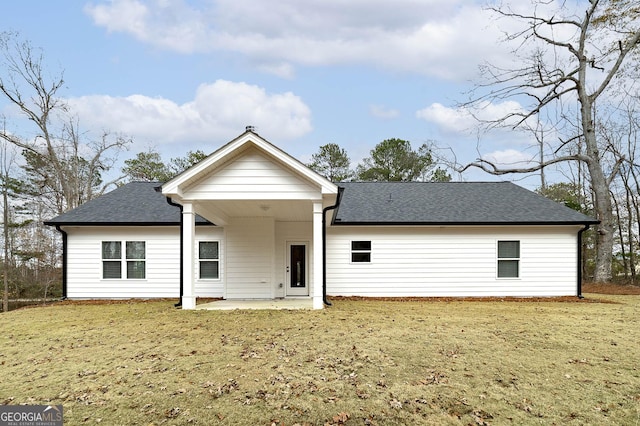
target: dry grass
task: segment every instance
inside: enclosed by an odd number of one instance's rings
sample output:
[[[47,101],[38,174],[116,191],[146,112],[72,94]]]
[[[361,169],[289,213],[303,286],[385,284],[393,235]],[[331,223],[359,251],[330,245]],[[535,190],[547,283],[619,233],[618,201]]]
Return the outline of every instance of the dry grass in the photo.
[[[287,424],[432,424],[436,425],[531,424],[640,424],[640,297],[587,295],[587,299],[605,299],[616,303],[556,303],[549,301],[437,301],[366,301],[336,300],[332,308],[319,311],[179,311],[169,301],[113,304],[64,304],[9,312],[0,316],[0,404],[64,404],[65,424],[147,425],[152,424]]]

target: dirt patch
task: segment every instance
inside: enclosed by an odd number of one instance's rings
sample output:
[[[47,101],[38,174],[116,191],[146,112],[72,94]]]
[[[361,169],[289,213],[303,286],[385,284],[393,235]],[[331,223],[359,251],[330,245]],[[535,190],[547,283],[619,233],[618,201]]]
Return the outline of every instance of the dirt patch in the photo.
[[[58,304],[67,305],[107,305],[148,303],[160,302],[164,302],[177,303],[179,299],[170,299],[154,298],[152,299],[97,299],[75,300],[69,300],[69,299],[58,302]]]
[[[581,298],[574,296],[550,297],[404,297],[400,298],[394,297],[327,296],[332,300],[359,301],[412,301],[435,302],[470,301],[491,302],[549,302],[572,303],[615,303],[615,302],[587,297]],[[160,299],[97,299],[53,301],[24,306],[17,309],[26,309],[46,306],[61,305],[111,305],[147,303],[151,303],[160,301],[175,304],[180,300],[176,298],[166,298]],[[583,293],[614,295],[640,295],[640,285],[609,283],[585,283],[582,287]],[[222,298],[198,298],[198,303],[205,303],[220,300]]]
[[[401,297],[372,297],[350,296],[327,296],[331,300],[360,301],[396,301],[417,302],[457,302],[461,301],[484,302],[540,302],[579,303],[616,303],[609,301],[585,297],[581,298],[574,296],[546,297]]]
[[[25,309],[47,307],[51,306],[78,305],[113,305],[136,304],[161,302],[165,302],[173,304],[178,303],[179,299],[161,298],[156,298],[152,299],[94,299],[72,300],[67,299],[65,300],[49,301],[45,303],[33,304],[23,306],[17,309]]]
[[[329,296],[329,300],[342,301],[377,301],[400,302],[457,302],[461,301],[484,302],[509,302],[546,303],[550,302],[565,303],[617,303],[612,301],[587,297],[579,298],[575,296],[543,297],[373,297],[351,296]],[[179,299],[159,299],[105,299],[63,300],[24,306],[17,309],[25,309],[50,306],[71,305],[115,305],[163,302],[174,304],[178,303]],[[640,295],[640,286],[609,284],[600,284],[590,283],[583,285],[583,293],[618,295]],[[204,303],[222,300],[221,298],[199,298],[197,303]]]

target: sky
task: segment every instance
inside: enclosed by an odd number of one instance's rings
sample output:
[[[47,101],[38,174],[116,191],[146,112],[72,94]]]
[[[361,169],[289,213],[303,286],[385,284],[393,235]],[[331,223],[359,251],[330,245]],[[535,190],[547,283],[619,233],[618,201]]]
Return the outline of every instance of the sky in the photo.
[[[532,136],[504,130],[479,134],[469,113],[458,106],[478,78],[478,66],[485,61],[506,65],[513,59],[508,46],[500,43],[505,26],[481,7],[484,2],[469,0],[127,0],[57,1],[23,0],[5,2],[0,19],[0,31],[14,31],[43,51],[48,73],[64,72],[65,86],[60,93],[79,116],[80,127],[89,134],[106,130],[127,135],[134,141],[130,149],[119,156],[124,160],[153,147],[167,160],[197,149],[210,153],[253,126],[261,136],[305,163],[323,144],[336,143],[347,151],[354,166],[385,138],[408,139],[415,148],[428,141],[434,145],[436,155],[464,164],[481,157],[509,163],[534,157]],[[496,177],[473,170],[463,175],[453,174],[454,180],[513,180],[531,189],[539,186],[539,178],[508,175]],[[514,101],[487,106],[484,113],[489,115],[520,108]],[[16,112],[0,99],[0,110],[11,126]]]

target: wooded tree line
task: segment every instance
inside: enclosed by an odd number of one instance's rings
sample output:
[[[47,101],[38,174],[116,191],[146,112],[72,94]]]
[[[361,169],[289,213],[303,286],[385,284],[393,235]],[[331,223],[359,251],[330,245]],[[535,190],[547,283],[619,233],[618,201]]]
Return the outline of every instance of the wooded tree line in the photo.
[[[542,177],[549,166],[561,164],[567,181],[549,185],[543,178],[538,192],[602,220],[585,239],[585,276],[599,281],[620,278],[636,281],[639,245],[640,213],[639,189],[640,161],[636,158],[640,117],[639,113],[640,6],[632,0],[584,0],[570,6],[563,2],[557,10],[550,9],[551,2],[539,1],[520,9],[504,6],[491,8],[499,18],[522,23],[522,28],[506,34],[506,42],[518,41],[513,68],[487,63],[481,67],[483,78],[459,107],[476,117],[481,128],[505,127],[529,132],[539,146],[539,159],[526,167],[504,168],[483,158],[468,164],[436,164],[430,143],[414,149],[409,141],[388,138],[374,147],[368,156],[353,168],[347,152],[336,144],[324,144],[312,158],[309,166],[333,181],[451,181],[450,169],[460,173],[472,166],[495,175],[514,173],[540,173]],[[71,209],[128,180],[166,180],[206,156],[199,150],[167,161],[153,148],[127,161],[119,174],[114,172],[116,161],[132,142],[127,136],[105,131],[98,133],[86,131],[61,94],[65,74],[46,69],[41,51],[12,33],[0,33],[0,96],[13,108],[11,118],[0,115],[0,178],[3,214],[3,299],[60,294],[58,232],[42,225],[42,221]],[[497,118],[485,119],[481,111],[489,105],[515,99],[521,106]]]
[[[432,155],[432,147],[426,143],[420,146],[418,150],[414,150],[409,141],[393,138],[382,141],[370,151],[370,157],[365,158],[354,170],[351,165],[351,160],[346,150],[333,143],[326,144],[320,147],[317,153],[312,155],[312,160],[307,166],[334,182],[357,180],[364,181],[447,181],[452,179],[447,171],[437,165]],[[122,170],[127,179],[134,180],[164,182],[192,165],[205,158],[206,154],[199,150],[188,152],[186,156],[181,158],[173,158],[167,163],[157,150],[151,149],[136,155],[133,159],[125,160],[125,166]]]

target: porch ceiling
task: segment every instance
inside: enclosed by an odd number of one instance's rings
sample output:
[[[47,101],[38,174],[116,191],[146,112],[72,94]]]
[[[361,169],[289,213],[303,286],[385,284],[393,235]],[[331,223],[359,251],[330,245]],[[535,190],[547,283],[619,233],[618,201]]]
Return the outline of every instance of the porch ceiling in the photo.
[[[214,201],[202,201],[197,203],[196,208],[196,212],[203,217],[212,222],[218,224],[222,217],[230,218],[235,217],[272,217],[277,221],[311,221],[313,217],[313,203],[309,200],[216,200]]]

